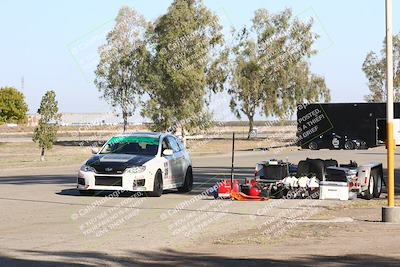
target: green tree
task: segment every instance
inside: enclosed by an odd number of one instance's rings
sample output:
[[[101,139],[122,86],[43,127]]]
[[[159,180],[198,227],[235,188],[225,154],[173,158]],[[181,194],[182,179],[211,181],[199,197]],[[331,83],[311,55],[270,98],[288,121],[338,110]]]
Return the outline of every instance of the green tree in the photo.
[[[47,91],[45,95],[42,98],[38,112],[40,116],[39,120],[38,125],[34,130],[33,141],[38,144],[41,150],[41,160],[43,161],[45,158],[45,150],[51,149],[57,137],[58,121],[60,119],[60,115],[58,113],[58,103],[55,98],[56,96],[54,91]]]
[[[384,41],[383,48],[379,55],[372,51],[368,53],[366,57],[362,66],[362,69],[366,76],[368,80],[368,86],[371,94],[365,96],[365,100],[368,102],[386,102],[386,88],[386,46]],[[393,70],[394,78],[394,101],[399,102],[400,100],[400,33],[393,36],[393,54],[394,72]]]
[[[27,120],[27,114],[28,108],[25,102],[24,95],[16,89],[12,87],[2,87],[0,90],[0,124],[5,123],[25,123]]]
[[[258,109],[267,116],[276,116],[282,119],[291,117],[295,111],[297,104],[305,102],[314,102],[322,99],[326,101],[330,101],[330,94],[323,77],[311,73],[309,66],[308,59],[317,52],[311,47],[318,36],[311,31],[313,20],[305,23],[293,17],[290,8],[278,14],[270,14],[266,9],[260,9],[255,12],[251,27],[244,26],[235,36],[234,43],[231,49],[232,59],[230,80],[232,86],[227,90],[231,97],[230,108],[239,119],[242,113],[246,115],[249,121],[249,139],[254,123],[254,117]]]
[[[185,133],[206,128],[210,125],[211,116],[207,108],[207,97],[210,93],[220,91],[226,78],[223,71],[223,66],[218,58],[223,42],[222,29],[216,16],[204,6],[203,2],[199,0],[175,0],[169,8],[166,14],[158,18],[149,32],[147,62],[141,73],[145,73],[143,83],[145,90],[150,97],[144,104],[142,115],[153,120],[152,129],[158,131],[172,130],[173,132],[180,130],[185,141]]]
[[[144,58],[143,51],[145,43],[145,33],[148,26],[144,18],[135,11],[129,7],[122,7],[118,14],[114,28],[107,34],[107,43],[99,48],[100,61],[95,72],[96,76],[95,83],[99,90],[103,93],[103,97],[116,109],[120,110],[122,114],[124,126],[124,131],[126,131],[128,122],[128,117],[133,115],[138,105],[138,99],[142,93],[141,87],[139,83],[139,66]]]

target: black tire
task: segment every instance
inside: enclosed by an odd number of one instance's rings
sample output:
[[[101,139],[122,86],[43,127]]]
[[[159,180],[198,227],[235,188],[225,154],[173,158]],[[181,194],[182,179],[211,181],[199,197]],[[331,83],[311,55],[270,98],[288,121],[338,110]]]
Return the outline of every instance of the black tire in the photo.
[[[154,184],[153,191],[149,192],[149,196],[154,197],[160,197],[162,195],[163,191],[163,183],[162,174],[160,170],[158,170],[155,176],[154,180]]]
[[[190,168],[189,166],[186,172],[184,184],[180,187],[178,187],[178,191],[181,192],[186,193],[191,191],[193,187],[193,174],[191,166]]]
[[[375,184],[375,180],[373,176],[371,174],[370,176],[367,190],[364,191],[364,198],[367,200],[369,200],[373,198],[374,196]]]
[[[296,199],[297,197],[296,190],[291,189],[289,190],[288,191],[285,196],[285,199]]]
[[[311,141],[313,142],[310,142],[308,147],[309,147],[310,150],[318,150],[319,149],[318,145],[315,141]]]
[[[344,145],[345,150],[354,150],[355,148],[355,144],[351,141],[346,141]]]
[[[368,148],[367,143],[366,142],[361,140],[360,143],[360,148],[358,149],[363,149],[367,150]]]
[[[373,197],[375,198],[379,198],[382,191],[383,184],[383,180],[380,174],[376,174],[375,176],[374,174],[374,179],[375,179],[374,183],[375,187],[374,185],[374,190]]]
[[[93,196],[95,192],[92,190],[79,190],[80,195],[83,196]]]
[[[274,198],[278,199],[282,199],[285,195],[284,192],[284,188],[281,188],[279,189],[275,192],[272,194]]]

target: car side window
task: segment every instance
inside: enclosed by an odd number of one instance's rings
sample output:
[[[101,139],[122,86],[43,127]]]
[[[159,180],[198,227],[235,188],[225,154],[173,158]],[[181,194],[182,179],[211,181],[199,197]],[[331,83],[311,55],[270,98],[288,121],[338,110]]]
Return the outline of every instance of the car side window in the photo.
[[[169,142],[166,137],[165,137],[162,142],[162,152],[166,149],[172,149]]]
[[[176,142],[175,138],[168,136],[170,137],[166,137],[168,138],[168,142],[170,143],[171,147],[172,148],[174,152],[179,152],[180,150],[180,149],[177,142]]]
[[[180,150],[184,150],[185,148],[182,142],[179,138],[176,138],[177,143],[180,149]]]

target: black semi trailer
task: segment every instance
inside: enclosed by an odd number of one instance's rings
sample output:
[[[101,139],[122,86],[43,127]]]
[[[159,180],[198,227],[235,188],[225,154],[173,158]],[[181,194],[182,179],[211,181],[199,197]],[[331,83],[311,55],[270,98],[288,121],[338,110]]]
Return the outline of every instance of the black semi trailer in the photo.
[[[298,106],[297,115],[297,122],[298,126],[297,131],[298,144],[303,148],[318,149],[322,148],[337,149],[359,149],[373,147],[385,143],[386,135],[386,103],[317,103],[315,104],[306,104]],[[394,118],[400,118],[400,103],[395,103],[394,108]]]

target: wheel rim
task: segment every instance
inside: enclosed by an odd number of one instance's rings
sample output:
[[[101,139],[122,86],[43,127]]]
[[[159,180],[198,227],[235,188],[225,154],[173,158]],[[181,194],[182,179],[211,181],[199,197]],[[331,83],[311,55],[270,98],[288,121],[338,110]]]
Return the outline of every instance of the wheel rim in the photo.
[[[316,143],[315,142],[311,142],[309,146],[310,149],[315,150],[316,148]]]
[[[380,176],[378,176],[377,189],[377,193],[380,193],[381,191],[382,184],[382,180]]]
[[[372,196],[374,189],[374,179],[371,175],[369,183],[369,192]]]

